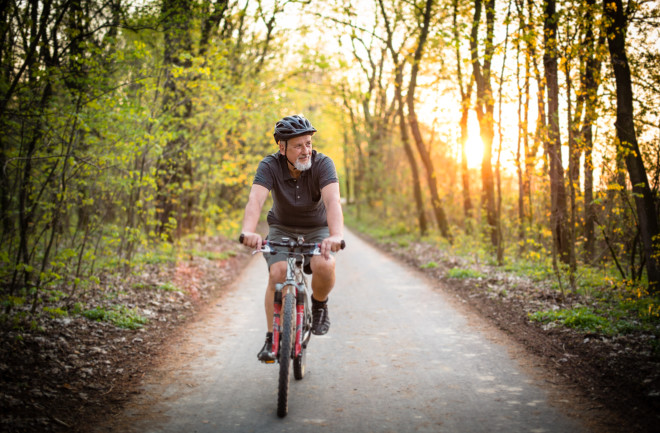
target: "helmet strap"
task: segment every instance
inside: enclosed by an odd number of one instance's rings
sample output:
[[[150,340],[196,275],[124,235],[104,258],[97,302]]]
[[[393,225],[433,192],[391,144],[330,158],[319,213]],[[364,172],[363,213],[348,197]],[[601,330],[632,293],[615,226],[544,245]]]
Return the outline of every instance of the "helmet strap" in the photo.
[[[284,153],[285,158],[290,165],[295,169],[296,169],[295,164],[291,162],[288,158],[286,154],[288,147],[288,140],[284,140],[285,144],[285,155]]]

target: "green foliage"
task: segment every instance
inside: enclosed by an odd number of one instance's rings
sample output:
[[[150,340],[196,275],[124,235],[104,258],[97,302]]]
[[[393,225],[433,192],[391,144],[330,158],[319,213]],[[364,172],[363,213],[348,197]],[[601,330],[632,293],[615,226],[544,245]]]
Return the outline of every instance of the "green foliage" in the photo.
[[[177,259],[176,252],[171,243],[159,243],[151,249],[145,250],[134,257],[133,262],[136,266],[145,265],[163,265],[175,263]]]
[[[473,269],[452,268],[448,272],[448,277],[451,278],[461,279],[474,278],[484,278],[487,276],[480,272]]]
[[[609,336],[641,331],[650,332],[657,332],[657,327],[660,323],[660,299],[643,298],[639,299],[616,300],[609,303],[602,303],[598,309],[583,306],[569,309],[546,311],[540,311],[529,315],[531,320],[546,323],[553,322],[568,327],[590,332],[600,333]]]
[[[82,315],[91,320],[109,322],[120,328],[129,329],[137,329],[148,323],[148,319],[140,315],[136,308],[130,309],[125,306],[121,305],[119,306],[113,306],[108,308],[100,307],[83,311]]]
[[[171,282],[168,282],[158,286],[159,291],[160,290],[172,292],[181,292],[181,288],[180,290],[175,284]]]
[[[440,265],[434,261],[430,261],[432,262],[429,262],[420,266],[421,269],[434,269],[438,267]]]
[[[591,332],[602,332],[607,334],[611,334],[613,329],[609,321],[605,318],[598,315],[589,308],[584,307],[575,309],[537,312],[530,315],[531,320],[542,322],[557,322],[565,326]]]
[[[281,70],[281,59],[269,53],[284,35],[273,34],[268,47],[256,25],[262,17],[242,13],[236,3],[229,4],[224,14],[225,28],[235,28],[239,20],[245,37],[239,41],[215,31],[205,43],[200,38],[201,29],[210,11],[196,7],[185,26],[192,43],[190,51],[179,53],[185,64],[166,64],[169,45],[164,44],[162,10],[158,2],[146,2],[137,7],[84,1],[81,6],[99,21],[78,20],[63,3],[40,9],[36,3],[16,3],[6,23],[6,37],[27,40],[42,38],[42,54],[27,62],[20,53],[7,50],[1,58],[3,70],[10,71],[0,78],[0,88],[8,91],[0,118],[3,134],[3,175],[2,232],[3,246],[0,256],[0,294],[5,305],[15,309],[22,286],[30,287],[30,296],[52,302],[90,290],[104,290],[97,275],[125,273],[145,265],[166,265],[174,262],[181,250],[172,246],[187,234],[200,235],[225,234],[234,238],[256,166],[261,157],[273,151],[271,130],[282,109],[304,111],[304,106],[292,106],[287,99],[300,100],[288,83],[297,82],[307,74],[327,66],[327,62],[306,62],[298,69]],[[23,24],[34,20],[53,24],[39,37]],[[169,88],[176,87],[176,101],[187,101],[172,107]],[[225,255],[200,252],[201,256],[214,260],[226,259]],[[22,45],[19,39],[5,41],[4,49]],[[54,63],[43,63],[50,56],[63,56]],[[71,48],[57,53],[46,53],[60,46]],[[320,98],[305,95],[312,105]],[[26,73],[22,78],[14,76],[18,71]],[[261,12],[279,14],[284,10],[268,11]],[[166,205],[174,209],[165,215]],[[48,10],[51,16],[39,17]]]
[[[51,319],[63,317],[67,317],[68,316],[68,312],[59,307],[52,307],[44,306],[43,308],[43,312],[51,318]]]
[[[7,295],[0,297],[0,305],[4,308],[12,308],[14,307],[23,305],[26,301],[25,297],[8,295]]]

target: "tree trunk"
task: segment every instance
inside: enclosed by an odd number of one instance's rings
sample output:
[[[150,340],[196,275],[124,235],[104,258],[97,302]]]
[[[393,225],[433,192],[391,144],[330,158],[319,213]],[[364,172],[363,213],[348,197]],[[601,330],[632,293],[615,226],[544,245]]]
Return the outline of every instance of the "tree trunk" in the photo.
[[[555,0],[547,0],[545,4],[544,35],[545,50],[543,58],[547,88],[548,110],[547,151],[550,169],[551,203],[551,227],[553,234],[554,246],[562,262],[569,263],[569,244],[566,216],[567,212],[566,203],[566,194],[564,182],[564,172],[562,160],[559,121],[559,95],[557,49],[557,18]]]
[[[188,212],[192,207],[193,194],[185,194],[182,188],[186,180],[192,184],[191,166],[188,155],[188,145],[185,135],[185,120],[191,116],[192,105],[187,93],[184,78],[176,78],[172,71],[180,66],[185,68],[191,65],[190,59],[183,55],[191,53],[192,45],[190,33],[191,7],[190,0],[164,0],[162,10],[165,29],[164,36],[164,65],[166,72],[163,93],[163,109],[170,117],[174,137],[168,141],[158,164],[156,204],[159,223],[157,232],[169,238],[172,233],[171,219],[178,217],[177,224],[179,234],[182,227],[191,226],[191,216]]]
[[[459,85],[461,96],[460,142],[461,150],[461,171],[463,203],[463,209],[466,222],[466,230],[469,234],[471,230],[470,224],[473,217],[473,207],[470,194],[470,185],[467,158],[468,119],[471,102],[471,97],[473,82],[472,76],[464,89],[463,80],[463,75],[461,65],[462,61],[460,51],[460,36],[458,30],[457,20],[458,12],[458,0],[454,0],[453,5],[453,23],[454,35],[456,46],[457,70],[457,81]]]
[[[637,212],[638,222],[644,250],[649,287],[649,292],[654,293],[660,292],[660,230],[653,194],[650,188],[637,140],[634,124],[633,95],[631,80],[631,74],[626,54],[625,37],[627,26],[627,19],[621,0],[603,0],[603,8],[606,19],[607,37],[610,55],[616,83],[617,106],[616,127],[619,147],[623,154],[633,190]]]
[[[198,52],[200,56],[204,56],[207,51],[212,30],[218,27],[228,7],[228,0],[216,0],[212,12],[208,12],[202,15],[207,16],[202,26]],[[210,5],[208,1],[204,3],[204,7],[208,8]]]
[[[587,47],[582,78],[582,84],[585,101],[584,117],[580,134],[582,141],[582,149],[584,153],[584,224],[583,229],[585,240],[584,252],[586,261],[591,263],[595,254],[595,209],[593,193],[593,126],[597,117],[595,103],[599,86],[601,63],[596,54],[598,47],[604,44],[603,35],[599,39],[597,45],[594,45],[595,41],[592,24],[595,20],[594,15],[594,6],[597,0],[587,0],[588,7],[587,11],[588,15],[586,22],[585,40],[583,45]]]
[[[575,275],[577,268],[575,249],[577,220],[577,199],[579,191],[579,179],[580,157],[581,152],[578,147],[579,138],[577,137],[584,104],[582,98],[578,97],[575,107],[575,113],[573,116],[572,91],[573,84],[571,76],[570,59],[565,62],[565,72],[567,108],[568,136],[569,157],[568,178],[570,213],[567,220],[568,242],[567,248],[570,273],[569,274],[571,288],[575,291]]]
[[[535,128],[534,139],[526,157],[526,165],[525,176],[529,187],[526,191],[529,204],[530,204],[528,218],[530,225],[534,220],[534,213],[532,191],[532,176],[536,162],[535,160],[539,152],[540,147],[544,146],[544,155],[546,152],[546,127],[547,123],[546,108],[546,83],[542,76],[538,63],[536,30],[534,26],[535,19],[534,12],[534,0],[527,0],[527,7],[529,16],[527,21],[526,32],[530,59],[529,63],[534,73],[537,85],[536,97],[537,103],[537,111],[538,115]],[[544,172],[547,172],[547,161],[544,157]]]
[[[421,181],[417,164],[410,142],[408,134],[406,119],[403,108],[404,101],[401,94],[402,74],[400,66],[397,73],[397,85],[395,89],[398,109],[399,125],[402,143],[411,168],[412,179],[414,191],[414,195],[417,212],[418,224],[421,236],[424,236],[428,231],[428,225],[425,212],[422,192],[421,187]]]
[[[404,103],[402,95],[403,81],[403,72],[404,62],[399,63],[399,52],[394,49],[392,40],[393,36],[393,30],[390,26],[390,22],[388,16],[384,7],[383,0],[379,0],[379,4],[383,15],[388,38],[387,39],[387,45],[392,57],[395,67],[395,99],[397,106],[397,115],[399,119],[399,125],[402,144],[411,168],[412,179],[414,191],[414,195],[417,212],[418,225],[421,235],[425,235],[428,230],[428,224],[424,207],[424,203],[418,166],[410,142],[404,109]]]
[[[477,88],[477,100],[476,109],[484,150],[481,168],[482,184],[482,206],[486,212],[488,231],[493,247],[497,248],[499,241],[498,225],[495,198],[495,188],[492,161],[492,147],[494,136],[494,103],[491,82],[491,61],[494,50],[493,42],[494,34],[495,0],[487,0],[485,5],[486,9],[486,15],[487,33],[485,42],[484,61],[483,66],[479,63],[478,44],[478,29],[481,18],[482,0],[474,0],[475,9],[470,41],[472,57],[473,74]]]
[[[432,205],[438,226],[443,237],[450,239],[448,224],[438,193],[436,175],[433,162],[430,153],[423,140],[419,126],[415,109],[415,95],[416,81],[423,52],[429,32],[429,27],[433,3],[433,0],[426,0],[423,17],[422,27],[414,57],[408,89],[406,97],[406,101],[408,108],[408,121],[419,153],[426,170],[426,174],[430,192]]]

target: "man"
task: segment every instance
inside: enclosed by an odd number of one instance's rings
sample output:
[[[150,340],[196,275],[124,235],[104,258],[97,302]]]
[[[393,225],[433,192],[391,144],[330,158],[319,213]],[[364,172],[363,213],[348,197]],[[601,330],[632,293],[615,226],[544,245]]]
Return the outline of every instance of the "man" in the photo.
[[[312,149],[312,137],[316,130],[306,118],[296,115],[285,117],[275,124],[274,137],[280,152],[266,156],[259,164],[246,207],[242,231],[244,245],[256,249],[262,246],[262,237],[255,232],[262,208],[271,191],[273,204],[267,218],[269,229],[268,238],[273,240],[285,237],[296,239],[300,235],[304,236],[306,242],[320,242],[322,255],[312,257],[310,264],[313,273],[312,284],[312,312],[313,316],[312,331],[315,335],[325,335],[330,328],[327,301],[335,281],[335,261],[331,253],[340,250],[343,237],[343,215],[340,202],[340,191],[334,163],[330,158]],[[286,280],[286,255],[282,254],[264,255],[269,268],[269,277],[265,299],[265,307],[268,330],[265,343],[257,358],[263,362],[273,362],[272,341],[275,285]]]

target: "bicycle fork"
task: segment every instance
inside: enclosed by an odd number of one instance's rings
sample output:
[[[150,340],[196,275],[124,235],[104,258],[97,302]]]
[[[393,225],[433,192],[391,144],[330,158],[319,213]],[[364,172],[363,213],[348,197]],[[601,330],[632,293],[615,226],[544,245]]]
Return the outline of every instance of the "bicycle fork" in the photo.
[[[304,332],[303,327],[305,310],[304,309],[304,299],[305,293],[296,289],[295,293],[296,297],[296,327],[294,357],[298,357],[303,349],[303,344]],[[275,291],[274,303],[272,352],[275,358],[278,358],[279,352],[280,334],[282,330],[282,324],[281,320],[282,314],[282,289]]]

